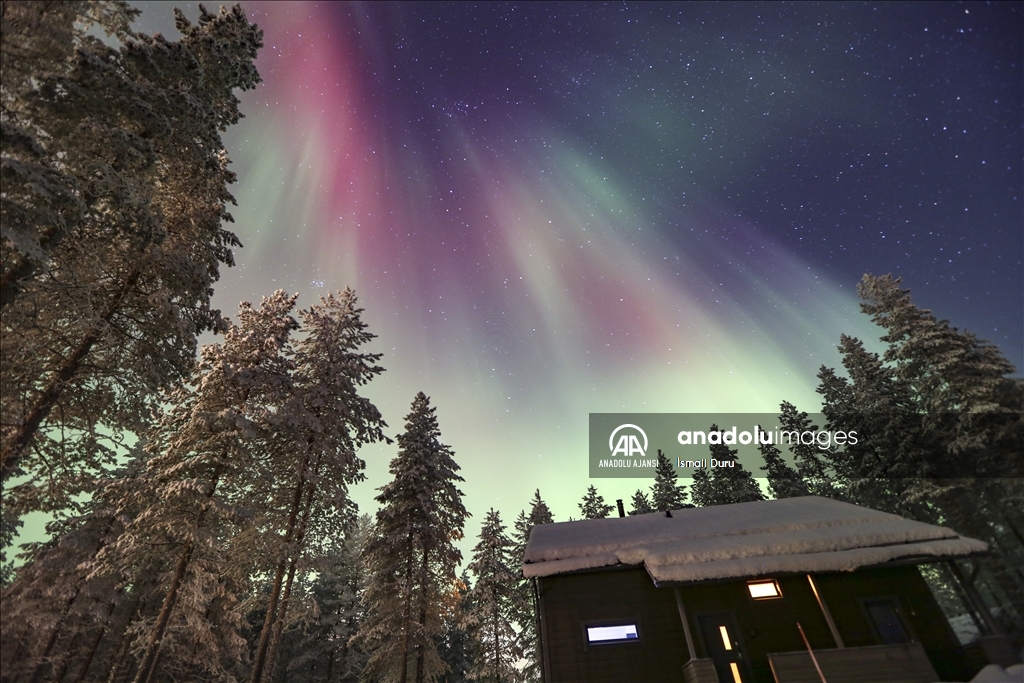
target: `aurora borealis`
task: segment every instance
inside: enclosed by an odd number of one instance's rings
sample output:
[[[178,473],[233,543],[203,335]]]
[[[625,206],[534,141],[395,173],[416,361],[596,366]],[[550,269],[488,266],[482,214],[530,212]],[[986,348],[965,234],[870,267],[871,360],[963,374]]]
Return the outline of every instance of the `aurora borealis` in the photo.
[[[471,534],[492,505],[510,522],[538,487],[559,520],[575,515],[587,481],[587,417],[590,412],[774,412],[783,399],[813,413],[817,367],[840,363],[835,347],[841,332],[873,340],[879,335],[858,310],[855,285],[864,271],[902,276],[918,304],[1000,346],[1019,370],[1024,364],[1024,223],[1021,206],[1024,21],[1020,3],[526,3],[382,3],[242,2],[250,18],[266,32],[258,66],[265,83],[241,97],[246,118],[225,137],[237,176],[234,229],[245,245],[217,287],[215,301],[226,314],[279,288],[302,293],[301,305],[321,292],[354,287],[388,372],[367,389],[396,433],[417,390],[431,396],[465,479]],[[362,509],[372,509],[374,489],[384,484],[393,447],[366,449],[368,480],[352,492]],[[191,19],[199,13],[193,3],[146,2],[137,28],[172,36],[171,7],[178,4]],[[596,481],[605,499],[627,498],[641,481]]]

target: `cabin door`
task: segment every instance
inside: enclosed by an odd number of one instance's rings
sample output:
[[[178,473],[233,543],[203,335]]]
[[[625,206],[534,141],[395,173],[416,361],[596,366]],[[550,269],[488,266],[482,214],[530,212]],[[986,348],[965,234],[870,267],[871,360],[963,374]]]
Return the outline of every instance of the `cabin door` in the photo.
[[[712,660],[720,683],[752,683],[753,679],[742,653],[743,650],[734,616],[731,612],[717,612],[715,613],[696,615],[708,657]]]

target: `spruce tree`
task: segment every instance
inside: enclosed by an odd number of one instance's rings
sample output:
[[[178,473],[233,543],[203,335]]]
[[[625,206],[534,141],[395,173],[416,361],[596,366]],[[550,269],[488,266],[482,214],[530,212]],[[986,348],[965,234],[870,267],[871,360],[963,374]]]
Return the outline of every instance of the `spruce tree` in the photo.
[[[651,500],[651,507],[656,511],[665,511],[682,509],[686,504],[687,495],[685,487],[677,484],[677,474],[672,462],[659,448],[657,454],[657,462],[655,474],[655,481],[652,487]]]
[[[758,449],[765,463],[760,469],[766,472],[767,476],[769,489],[774,499],[805,496],[810,495],[807,485],[798,472],[788,465],[782,457],[781,452],[774,444],[758,443]],[[762,432],[764,428],[759,426]]]
[[[296,627],[283,638],[279,657],[281,664],[274,680],[282,682],[356,681],[365,663],[365,654],[348,643],[357,631],[362,618],[361,596],[366,582],[361,557],[363,547],[371,532],[373,521],[369,515],[362,514],[339,542],[333,543],[323,556],[311,564],[311,581],[300,604],[303,608],[295,620]]]
[[[473,665],[473,644],[465,616],[473,612],[472,602],[470,593],[472,584],[468,570],[464,569],[460,576],[457,588],[457,608],[452,614],[439,639],[439,654],[449,670],[444,677],[445,683],[463,683],[469,680],[467,676]]]
[[[993,553],[985,568],[1011,608],[1003,611],[1004,625],[1017,634],[1024,632],[1021,622],[1007,617],[1012,611],[1024,616],[1024,581],[1016,567],[1024,566],[1024,487],[1020,486],[1024,470],[1019,454],[1024,437],[1024,381],[1014,376],[1014,368],[995,346],[936,318],[930,311],[918,308],[897,278],[865,275],[858,288],[862,310],[884,331],[880,338],[885,347],[881,355],[868,351],[859,339],[842,335],[839,346],[845,376],[824,366],[817,375],[828,429],[858,432],[858,443],[837,451],[831,463],[834,475],[847,486],[847,496],[855,502],[902,514],[922,521],[941,524],[989,542]]]
[[[613,505],[606,504],[603,497],[597,491],[595,485],[590,485],[583,499],[579,505],[583,519],[594,519],[607,518],[611,512],[615,509]]]
[[[522,670],[523,681],[532,682],[541,680],[541,651],[538,627],[538,608],[533,581],[522,576],[521,566],[531,531],[535,525],[553,523],[553,516],[537,489],[531,502],[529,516],[521,511],[515,523],[515,540],[517,544],[515,555],[519,589],[525,611],[517,617],[520,628],[520,640],[524,663]]]
[[[453,543],[462,537],[466,513],[457,483],[462,481],[451,448],[441,443],[435,411],[422,391],[415,397],[403,433],[398,436],[399,452],[389,465],[393,480],[382,488],[376,499],[381,505],[374,528],[364,554],[369,580],[364,596],[366,615],[354,642],[368,652],[369,658],[363,675],[365,680],[391,680],[405,683],[410,679],[409,668],[411,663],[417,683],[435,680],[446,668],[438,653],[437,638],[442,631],[447,613],[453,610],[457,587],[456,570],[462,555]]]
[[[523,655],[517,624],[521,616],[528,608],[518,587],[518,578],[522,575],[516,560],[515,544],[507,535],[499,513],[492,508],[485,518],[469,569],[477,579],[469,594],[471,611],[465,618],[473,641],[474,663],[466,679],[495,683],[516,683],[522,676],[517,664]]]
[[[642,489],[638,489],[632,496],[631,504],[631,508],[628,514],[632,516],[635,515],[648,513],[654,511],[650,501],[646,493]]]
[[[706,470],[702,468],[698,468],[693,471],[691,490],[691,500],[695,506],[702,507],[718,504],[717,502],[718,498],[712,484],[711,478]]]
[[[746,471],[738,461],[736,449],[731,449],[726,443],[709,444],[710,457],[722,462],[733,462],[733,467],[719,467],[712,469],[710,475],[700,468],[694,472],[693,496],[694,504],[702,506],[717,505],[765,500],[764,494],[750,472]],[[709,432],[721,432],[717,426],[712,424]]]
[[[798,438],[788,444],[788,449],[793,454],[796,467],[796,472],[806,488],[808,494],[838,499],[842,498],[842,491],[835,482],[834,474],[829,471],[829,462],[835,464],[835,457],[826,458],[825,452],[818,449],[816,444],[805,444]],[[781,430],[801,434],[807,431],[817,432],[820,427],[813,423],[806,412],[800,411],[791,403],[783,401],[780,406],[779,422]],[[780,469],[780,475],[787,476]]]

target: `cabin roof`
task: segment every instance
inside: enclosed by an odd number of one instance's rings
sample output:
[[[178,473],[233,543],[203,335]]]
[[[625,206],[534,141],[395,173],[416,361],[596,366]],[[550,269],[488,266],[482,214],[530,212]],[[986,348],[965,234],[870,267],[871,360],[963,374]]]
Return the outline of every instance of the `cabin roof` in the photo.
[[[616,566],[644,566],[657,585],[795,573],[847,571],[894,562],[926,562],[987,552],[986,543],[961,536],[950,529],[909,520],[900,516],[825,498],[811,496],[677,510],[669,517],[662,512],[625,517],[537,525],[533,529],[524,555],[523,572],[526,577],[541,577]]]

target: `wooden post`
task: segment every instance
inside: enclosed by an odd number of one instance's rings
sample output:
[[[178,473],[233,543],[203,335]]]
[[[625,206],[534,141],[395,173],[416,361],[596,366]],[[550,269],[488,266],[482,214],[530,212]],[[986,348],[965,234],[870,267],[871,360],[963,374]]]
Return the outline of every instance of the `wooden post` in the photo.
[[[844,649],[845,646],[830,612],[826,604],[822,598],[811,575],[808,573],[807,578],[811,587],[815,597],[824,616],[834,639],[839,649]]]
[[[679,614],[681,619],[690,660],[696,659],[696,654],[688,620],[683,601],[682,600],[681,593],[678,587],[673,588]]]

